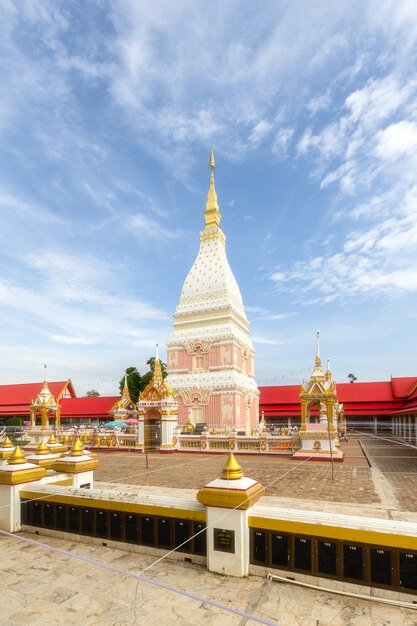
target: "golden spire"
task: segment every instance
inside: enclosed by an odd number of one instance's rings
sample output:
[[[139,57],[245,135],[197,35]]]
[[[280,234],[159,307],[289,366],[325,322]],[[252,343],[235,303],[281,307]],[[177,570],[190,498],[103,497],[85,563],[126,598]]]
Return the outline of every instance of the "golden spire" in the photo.
[[[240,466],[236,460],[233,454],[230,454],[222,470],[221,474],[221,478],[227,480],[236,480],[242,478],[244,474]]]
[[[157,343],[156,345],[156,353],[153,372],[152,381],[153,382],[159,381],[163,381],[162,370],[161,363],[159,359],[159,347]]]
[[[70,456],[73,457],[83,456],[83,447],[81,442],[79,438],[77,438],[71,451]]]
[[[211,170],[214,170],[215,168],[215,166],[214,151],[212,147],[210,154],[210,157],[209,166]]]
[[[130,396],[128,386],[127,379],[127,375],[125,375],[124,385],[121,399],[126,399],[130,400]]]
[[[326,380],[330,380],[332,379],[332,375],[330,367],[330,360],[328,357],[327,362],[326,376],[325,374]]]
[[[5,448],[13,448],[14,446],[12,442],[11,441],[8,436],[6,436],[0,447]]]
[[[55,435],[52,433],[47,443],[49,444],[47,445],[55,445],[57,443],[56,440]]]
[[[24,454],[20,448],[17,445],[15,449],[8,461],[8,464],[15,465],[25,464],[27,462]]]
[[[38,455],[42,455],[49,454],[50,452],[45,443],[42,441],[38,447],[36,451],[37,456]]]
[[[204,214],[205,218],[205,228],[208,229],[215,227],[219,227],[220,223],[221,217],[218,204],[213,171],[215,167],[214,153],[212,148],[210,155],[209,167],[211,168],[210,183],[206,205],[206,209]]]

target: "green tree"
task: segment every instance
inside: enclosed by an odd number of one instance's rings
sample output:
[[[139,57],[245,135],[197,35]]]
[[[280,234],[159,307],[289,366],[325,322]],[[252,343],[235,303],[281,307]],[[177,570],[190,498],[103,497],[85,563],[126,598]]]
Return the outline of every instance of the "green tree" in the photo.
[[[100,393],[96,390],[95,389],[87,391],[84,397],[99,397],[100,395]]]
[[[149,370],[142,376],[135,366],[127,368],[125,374],[127,377],[127,381],[129,392],[132,402],[136,403],[139,398],[139,393],[143,391],[150,382],[152,378],[153,371],[155,363],[155,357],[148,358],[147,365],[149,366]],[[161,361],[161,367],[163,378],[167,377],[166,364]],[[120,394],[123,390],[125,377],[124,375],[120,381],[119,386]]]
[[[133,403],[137,402],[139,398],[139,393],[143,390],[144,386],[142,388],[142,377],[140,373],[136,367],[128,367],[125,372],[125,374],[120,381],[119,386],[120,393],[122,393],[124,388],[125,376],[127,377],[127,383],[129,391],[130,397]]]

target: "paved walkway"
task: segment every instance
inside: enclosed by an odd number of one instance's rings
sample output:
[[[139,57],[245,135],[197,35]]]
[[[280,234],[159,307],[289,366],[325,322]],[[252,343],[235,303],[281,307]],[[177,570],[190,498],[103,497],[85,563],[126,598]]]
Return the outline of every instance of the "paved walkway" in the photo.
[[[387,483],[392,494],[392,507],[406,511],[417,511],[417,447],[410,445],[406,445],[404,441],[393,439],[392,437],[380,438],[369,436],[361,436],[362,447],[372,467],[372,471],[378,476],[382,475]]]
[[[183,626],[245,626],[255,622],[214,607],[207,602],[194,600],[128,577],[95,564],[74,559],[74,554],[125,570],[139,572],[154,561],[153,557],[60,539],[22,533],[13,537],[0,536],[1,598],[0,623],[9,626],[76,626],[126,626],[130,625]],[[256,576],[240,579],[211,574],[204,567],[166,559],[152,567],[146,574],[149,578],[196,594],[203,598],[222,603],[281,626],[417,626],[417,610],[392,607],[375,602],[358,600],[274,582]],[[20,541],[19,536],[34,539],[43,545],[32,545]],[[65,550],[69,554],[53,552],[47,545]]]
[[[343,463],[334,463],[333,470],[334,476],[333,480],[331,463],[306,461],[297,462],[285,457],[242,455],[235,455],[246,475],[262,483],[266,488],[266,495],[270,496],[289,497],[306,500],[361,504],[365,505],[381,503],[374,485],[370,468],[357,441],[352,440],[343,445],[347,460]],[[218,477],[229,453],[221,455],[176,453],[171,455],[149,454],[147,470],[145,456],[137,453],[122,452],[98,453],[100,465],[95,474],[96,480],[101,481],[189,489],[198,489],[208,482]]]

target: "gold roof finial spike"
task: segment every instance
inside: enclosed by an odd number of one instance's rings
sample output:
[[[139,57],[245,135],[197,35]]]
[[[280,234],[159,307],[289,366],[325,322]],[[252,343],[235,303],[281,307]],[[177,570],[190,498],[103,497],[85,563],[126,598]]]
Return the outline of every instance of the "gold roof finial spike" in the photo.
[[[15,450],[14,451],[8,461],[8,464],[12,465],[16,465],[25,464],[26,462],[25,456],[20,447],[16,446]]]
[[[320,347],[320,330],[317,330],[317,355],[316,353],[315,363],[316,367],[321,367]]]
[[[240,466],[236,460],[233,454],[230,454],[222,470],[221,474],[221,478],[227,480],[236,480],[242,478],[244,475],[242,470]]]
[[[154,381],[161,381],[163,380],[161,363],[159,357],[159,347],[157,343],[156,345],[156,354],[155,358],[153,374],[152,379]]]
[[[79,438],[77,438],[71,451],[70,456],[73,457],[83,456],[83,447],[81,442]]]
[[[208,229],[215,227],[219,227],[221,218],[221,214],[219,208],[215,186],[214,176],[213,171],[215,167],[214,152],[212,148],[211,151],[209,165],[211,170],[210,183],[206,205],[206,209],[204,213],[205,219],[205,228]]]
[[[127,375],[125,375],[124,384],[122,395],[122,398],[129,398],[129,390],[127,380]]]
[[[5,448],[13,448],[14,446],[9,437],[7,436],[6,436],[0,447]]]
[[[332,376],[330,365],[330,360],[328,357],[327,361],[326,378],[326,380],[331,380]]]
[[[215,168],[215,166],[214,151],[212,147],[210,154],[210,157],[209,166],[211,170],[214,170]]]
[[[55,435],[52,433],[50,436],[50,437],[47,443],[53,445],[57,443],[56,440]]]
[[[49,452],[50,452],[45,443],[45,442],[42,441],[38,447],[36,451],[37,456],[38,455],[42,455],[49,454]]]

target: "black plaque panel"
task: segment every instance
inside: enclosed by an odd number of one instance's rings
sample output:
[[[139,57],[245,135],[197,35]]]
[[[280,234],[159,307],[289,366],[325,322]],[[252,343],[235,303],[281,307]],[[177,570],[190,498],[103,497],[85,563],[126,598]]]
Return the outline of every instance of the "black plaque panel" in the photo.
[[[154,546],[154,517],[142,516],[141,519],[141,544],[145,545]]]
[[[231,553],[235,553],[235,531],[223,529],[214,528],[214,550],[219,551]]]
[[[136,514],[130,513],[125,514],[125,542],[137,543],[138,527],[138,519]]]
[[[271,536],[271,562],[272,566],[279,566],[288,567],[289,555],[289,539],[287,535],[283,535],[274,533]]]
[[[175,538],[175,546],[180,546],[178,550],[182,552],[191,552],[191,547],[192,545],[189,539],[191,534],[190,531],[190,523],[185,520],[175,520],[174,524]]]
[[[115,512],[111,511],[109,515],[110,517],[110,539],[117,540],[121,539],[121,515],[119,512]]]
[[[206,555],[206,532],[199,532],[205,528],[205,524],[201,523],[194,523],[194,527],[193,532],[195,536],[193,542],[194,546],[193,553],[200,555]]]
[[[371,583],[392,586],[392,553],[390,550],[378,548],[371,548],[370,552],[371,554]]]
[[[41,525],[41,503],[35,501],[34,503],[33,501],[32,514],[32,524],[35,525]]]
[[[99,509],[96,512],[96,531],[95,535],[100,538],[108,538],[108,511]]]
[[[44,525],[46,528],[53,529],[55,526],[55,504],[51,503],[46,502],[48,503],[43,503]]]
[[[57,530],[66,531],[67,529],[67,505],[57,504],[56,509],[56,528]]]
[[[363,548],[359,546],[346,544],[343,547],[343,573],[344,577],[356,580],[363,580],[364,575],[363,566]]]
[[[70,506],[69,508],[68,517],[68,531],[78,533],[80,529],[79,518],[79,508]]]
[[[318,557],[317,570],[319,574],[323,574],[332,576],[336,576],[337,570],[337,544],[333,542],[320,540],[317,542],[318,550]]]
[[[415,590],[417,589],[417,553],[405,552],[400,552],[400,586],[403,588]]]
[[[266,564],[266,532],[259,530],[255,530],[253,533],[253,562],[256,563]]]
[[[82,534],[91,535],[93,534],[93,512],[91,508],[84,508],[81,510],[82,530]]]
[[[158,518],[157,523],[158,533],[158,537],[157,546],[161,548],[170,548],[171,546],[170,520],[166,518]]]
[[[311,539],[307,538],[299,537],[294,537],[294,565],[295,569],[306,571],[311,571]]]

